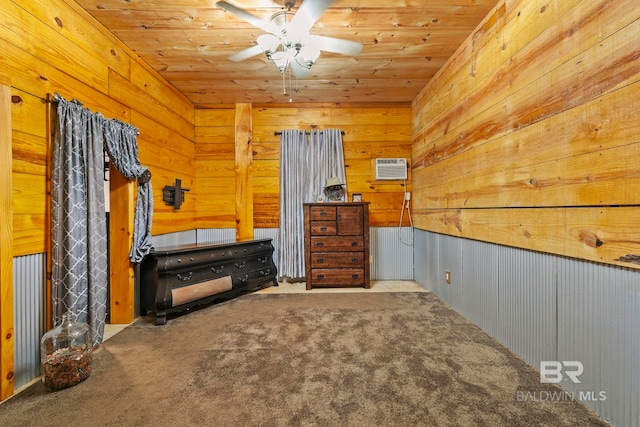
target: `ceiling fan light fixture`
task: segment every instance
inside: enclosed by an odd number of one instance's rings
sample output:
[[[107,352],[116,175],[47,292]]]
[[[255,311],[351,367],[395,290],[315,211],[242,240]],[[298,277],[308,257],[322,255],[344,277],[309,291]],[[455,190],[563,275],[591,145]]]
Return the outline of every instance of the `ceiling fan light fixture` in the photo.
[[[293,75],[296,79],[307,76],[311,67],[318,59],[322,51],[354,56],[359,54],[362,49],[362,43],[354,41],[324,36],[311,35],[310,30],[334,0],[305,0],[295,13],[291,10],[296,4],[298,0],[282,0],[285,8],[273,14],[268,21],[259,18],[225,1],[217,1],[215,5],[260,29],[267,33],[257,37],[255,45],[231,56],[230,60],[237,61],[249,58],[264,52],[268,60],[273,62],[283,76],[284,91],[285,95],[287,74],[290,81]]]
[[[272,54],[270,59],[272,60],[281,73],[285,73],[284,72],[289,64],[290,56],[287,51],[277,51]]]
[[[313,43],[307,43],[301,47],[299,51],[299,55],[304,61],[308,69],[316,62],[320,55],[320,49]]]
[[[265,53],[270,60],[274,52],[276,52],[280,43],[279,38],[272,34],[263,34],[258,36],[256,41]]]

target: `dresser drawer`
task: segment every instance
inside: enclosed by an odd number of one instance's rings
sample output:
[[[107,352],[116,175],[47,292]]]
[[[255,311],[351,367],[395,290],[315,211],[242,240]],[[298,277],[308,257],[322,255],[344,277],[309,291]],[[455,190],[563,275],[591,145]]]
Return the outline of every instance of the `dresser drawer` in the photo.
[[[311,269],[313,286],[323,286],[327,287],[334,286],[361,286],[365,284],[365,278],[363,269],[351,268],[345,269]]]
[[[228,248],[220,248],[218,249],[214,249],[209,252],[184,252],[166,256],[158,261],[157,268],[159,272],[172,271],[180,269],[193,269],[213,263],[219,263],[224,262],[230,258],[230,252]]]
[[[310,226],[311,230],[311,235],[329,235],[331,236],[336,235],[336,231],[337,229],[335,221],[312,221]]]
[[[247,242],[242,242],[236,243],[234,247],[230,249],[230,254],[235,258],[246,256],[251,256],[255,255],[260,254],[264,256],[264,254],[270,255],[274,252],[274,248],[270,241],[261,241],[257,244],[252,244],[250,240]]]
[[[345,251],[363,251],[363,242],[364,240],[362,236],[354,236],[352,237],[312,237],[311,239],[310,248],[311,252],[322,252]]]
[[[271,257],[264,255],[255,255],[255,256],[244,258],[240,258],[232,261],[228,263],[228,274],[234,275],[246,272],[246,271],[259,269],[268,264],[271,263]]]
[[[364,252],[314,252],[311,256],[311,264],[312,268],[319,268],[336,267],[334,268],[362,267],[364,259]]]
[[[264,267],[241,273],[235,274],[231,277],[233,289],[246,289],[250,290],[258,287],[259,284],[264,282],[265,278],[271,277],[275,276],[276,272],[275,266],[271,263],[271,265],[265,265]]]
[[[221,277],[228,275],[231,268],[231,264],[232,260],[228,259],[226,261],[214,263],[209,265],[204,264],[196,265],[184,265],[185,268],[166,271],[159,271],[156,275],[169,283],[174,287],[180,287],[192,285],[204,281]]]
[[[310,220],[313,221],[331,221],[331,220],[335,221],[337,217],[336,208],[335,206],[311,206],[309,212]]]

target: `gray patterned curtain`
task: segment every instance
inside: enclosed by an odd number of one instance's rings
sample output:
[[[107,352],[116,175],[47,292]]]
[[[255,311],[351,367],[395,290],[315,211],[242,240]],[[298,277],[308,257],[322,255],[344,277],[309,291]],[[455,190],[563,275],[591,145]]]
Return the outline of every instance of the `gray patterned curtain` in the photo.
[[[324,191],[327,181],[330,177],[337,177],[345,188],[345,196],[342,201],[346,201],[346,179],[344,163],[344,155],[341,129],[335,129],[316,130],[312,129],[309,136],[309,151],[307,161],[310,173],[309,173],[307,201],[312,202],[317,201],[320,196],[324,197]]]
[[[91,327],[94,346],[100,344],[103,338],[107,299],[107,231],[103,187],[103,127],[104,117],[92,113],[76,101],[67,102],[56,94],[58,119],[52,150],[51,218],[52,296],[54,324],[58,324],[63,314],[69,311],[73,320],[86,323]]]
[[[63,313],[70,312],[74,320],[86,323],[91,327],[93,344],[97,345],[102,342],[105,322],[108,286],[107,232],[104,196],[104,184],[103,171],[105,146],[113,164],[126,178],[138,180],[138,196],[136,202],[133,239],[129,257],[132,262],[139,264],[152,247],[151,231],[153,202],[149,170],[140,165],[138,158],[137,137],[138,129],[131,125],[117,120],[106,119],[99,113],[92,113],[76,100],[68,101],[56,94],[54,98],[58,103],[58,119],[53,146],[51,198],[52,291],[54,324],[58,324]]]
[[[153,213],[153,198],[151,182],[151,175],[148,169],[140,165],[138,154],[137,138],[138,130],[132,125],[115,120],[105,122],[105,136],[107,148],[110,158],[116,169],[129,179],[138,179],[138,193],[134,221],[134,229],[131,249],[129,255],[130,260],[134,263],[140,263],[150,251],[152,246],[151,230]]]
[[[303,203],[317,202],[321,196],[324,197],[323,191],[329,177],[338,177],[346,186],[342,134],[340,129],[326,129],[322,131],[312,130],[308,139],[304,131],[296,130],[283,130],[281,137],[280,166],[280,221],[278,255],[278,269],[281,278],[287,278],[293,280],[301,280],[305,275],[304,248],[304,224]]]

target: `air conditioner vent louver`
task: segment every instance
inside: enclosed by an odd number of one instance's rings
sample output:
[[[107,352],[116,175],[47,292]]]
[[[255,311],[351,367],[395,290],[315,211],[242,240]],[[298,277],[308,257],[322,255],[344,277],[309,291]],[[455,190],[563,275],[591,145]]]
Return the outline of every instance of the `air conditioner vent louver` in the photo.
[[[379,158],[375,160],[376,180],[403,180],[407,179],[407,164],[405,158]]]

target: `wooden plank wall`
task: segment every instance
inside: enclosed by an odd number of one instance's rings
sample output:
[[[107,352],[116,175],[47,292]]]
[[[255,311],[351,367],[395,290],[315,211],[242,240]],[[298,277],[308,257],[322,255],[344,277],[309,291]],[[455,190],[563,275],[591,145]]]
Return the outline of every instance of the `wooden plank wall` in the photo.
[[[223,105],[215,108],[195,109],[195,159],[196,175],[198,183],[198,196],[196,204],[196,228],[236,228],[236,212],[235,154],[235,105],[227,106]]]
[[[345,132],[344,139],[347,186],[350,198],[352,193],[362,193],[363,200],[370,202],[370,222],[372,226],[398,226],[404,194],[405,183],[401,181],[375,181],[374,159],[382,157],[401,157],[411,161],[411,106],[407,104],[369,104],[287,105],[252,105],[252,152],[251,164],[254,228],[279,228],[279,208],[280,200],[279,167],[280,137],[273,134],[284,129],[298,129],[309,130],[312,125],[322,128],[339,128]],[[198,228],[236,227],[235,203],[234,122],[234,106],[196,110],[196,164],[199,192],[197,207]],[[405,214],[403,225],[409,224]],[[410,174],[406,185],[410,187]]]
[[[194,110],[193,105],[117,40],[72,0],[51,0],[44,3],[32,0],[6,0],[0,7],[0,74],[11,77],[11,110],[1,112],[3,117],[11,117],[11,197],[13,233],[11,256],[18,256],[47,252],[49,236],[47,170],[50,165],[46,97],[57,92],[67,100],[78,99],[84,106],[109,118],[116,118],[134,125],[141,131],[138,140],[141,163],[151,169],[155,200],[161,200],[162,188],[180,178],[186,187],[191,186],[192,190],[181,210],[176,212],[161,203],[156,203],[153,232],[157,234],[194,228],[195,221]],[[117,199],[111,204],[110,259],[111,306],[110,313],[112,323],[129,323],[134,319],[133,268],[128,258],[133,230],[132,215],[137,185],[120,177],[118,173],[112,173],[112,196]],[[4,398],[12,387],[8,376],[2,375],[2,394]],[[2,306],[14,304],[10,295],[4,292],[0,296]],[[2,345],[3,359],[6,355],[9,345]],[[8,372],[12,370],[4,363],[1,371]]]
[[[435,232],[634,268],[640,266],[620,258],[630,254],[640,254],[640,227],[637,222],[640,188],[640,30],[640,8],[635,1],[547,0],[508,1],[502,0],[413,102],[413,182],[415,223],[418,228]]]
[[[0,13],[0,39],[4,43],[0,58],[0,71],[12,77],[12,109],[13,152],[14,256],[37,253],[45,251],[45,201],[47,154],[45,100],[47,94],[57,92],[67,99],[78,99],[90,110],[131,123],[140,130],[138,142],[141,162],[151,170],[155,198],[161,200],[162,187],[172,183],[176,177],[182,179],[185,187],[195,184],[194,163],[194,116],[192,104],[125,48],[72,1],[51,0],[44,9],[41,3],[30,0],[11,0],[3,3]],[[172,213],[169,207],[157,206],[154,221],[154,234],[193,228],[195,217],[195,201],[188,196],[179,214]]]

